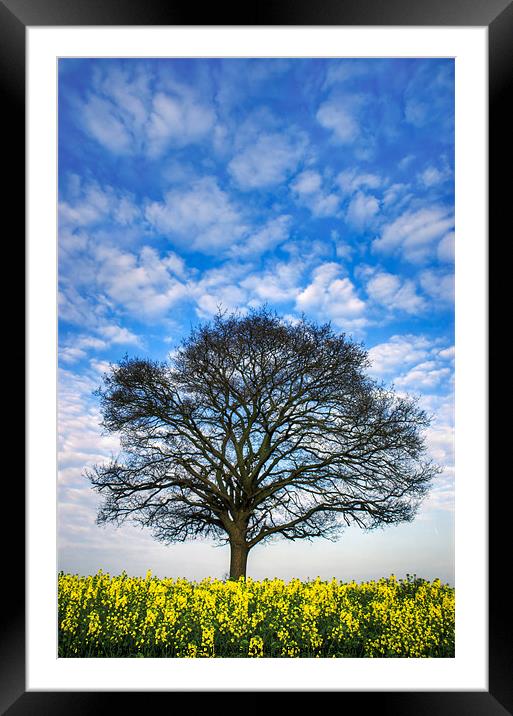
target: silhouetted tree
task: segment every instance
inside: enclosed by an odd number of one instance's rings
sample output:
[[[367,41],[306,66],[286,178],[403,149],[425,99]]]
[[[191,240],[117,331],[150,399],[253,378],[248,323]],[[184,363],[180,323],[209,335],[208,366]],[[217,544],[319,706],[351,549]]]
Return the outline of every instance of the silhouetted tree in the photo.
[[[221,315],[191,332],[169,363],[127,357],[105,374],[103,388],[98,388],[105,430],[120,435],[122,451],[119,457],[86,473],[94,486],[105,498],[98,514],[98,523],[121,523],[128,518],[152,529],[157,539],[170,543],[204,535],[228,541],[231,547],[230,578],[245,576],[248,552],[257,544],[278,535],[292,540],[319,537],[334,538],[342,526],[354,524],[367,528],[412,520],[438,468],[424,458],[425,449],[421,433],[430,421],[412,398],[400,397],[366,375],[369,364],[365,349],[343,335],[336,335],[328,324],[321,326],[304,319],[296,323],[286,322],[266,308],[244,314]]]

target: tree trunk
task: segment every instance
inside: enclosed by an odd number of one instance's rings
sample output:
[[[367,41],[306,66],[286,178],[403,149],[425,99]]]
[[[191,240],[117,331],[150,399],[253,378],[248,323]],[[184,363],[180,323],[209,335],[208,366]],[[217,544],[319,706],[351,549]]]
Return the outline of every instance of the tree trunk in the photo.
[[[229,580],[238,580],[241,576],[246,577],[247,561],[249,549],[245,543],[241,542],[230,541],[231,554],[230,555],[230,573]]]

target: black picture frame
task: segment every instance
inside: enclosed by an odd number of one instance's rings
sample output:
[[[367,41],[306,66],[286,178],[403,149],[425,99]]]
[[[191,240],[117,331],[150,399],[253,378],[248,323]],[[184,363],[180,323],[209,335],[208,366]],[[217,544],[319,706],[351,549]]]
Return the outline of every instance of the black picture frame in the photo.
[[[511,116],[508,111],[513,71],[513,0],[501,0],[325,0],[315,3],[298,0],[293,3],[282,0],[259,0],[234,7],[202,6],[201,11],[191,4],[151,0],[0,0],[0,81],[5,144],[14,150],[12,160],[4,165],[5,174],[8,168],[9,188],[5,205],[16,219],[10,240],[10,267],[25,265],[24,221],[25,209],[25,52],[27,27],[95,25],[228,25],[475,26],[488,27],[489,53],[489,263],[494,258],[492,248],[506,243],[510,229],[499,236],[499,228],[509,227],[510,182],[502,179],[511,173]],[[498,467],[500,431],[494,430],[488,437],[489,473],[489,558],[488,603],[489,649],[488,691],[344,692],[339,706],[346,710],[354,707],[399,715],[447,714],[468,716],[513,714],[513,645],[510,638],[511,598],[503,582],[508,560],[508,521],[503,505],[510,504],[511,480]],[[25,607],[24,598],[25,530],[21,517],[4,534],[3,570],[6,598],[0,642],[1,685],[0,709],[11,716],[26,714],[100,714],[119,710],[127,696],[132,707],[154,708],[156,699],[163,700],[169,710],[175,702],[167,692],[75,692],[25,691]],[[9,313],[10,364],[22,368],[26,345],[21,322]],[[23,513],[25,486],[18,467],[9,482],[8,502]],[[497,294],[501,284],[500,274],[495,273],[488,292],[489,331],[499,305]]]

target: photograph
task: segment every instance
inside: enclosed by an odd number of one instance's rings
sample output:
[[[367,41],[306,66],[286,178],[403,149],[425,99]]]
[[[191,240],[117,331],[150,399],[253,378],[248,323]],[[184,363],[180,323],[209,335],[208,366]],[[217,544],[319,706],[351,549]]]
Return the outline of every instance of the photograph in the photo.
[[[492,268],[508,211],[509,127],[513,1],[366,1],[254,5],[204,10],[157,0],[91,3],[80,0],[0,0],[0,76],[8,150],[6,210],[18,219],[7,245],[15,251],[8,267],[25,269],[24,336],[8,331],[15,352],[25,349],[25,479],[9,479],[10,506],[23,505],[6,544],[4,571],[11,597],[0,640],[0,712],[10,716],[40,713],[107,714],[138,701],[155,710],[183,692],[214,696],[229,692],[341,694],[346,709],[378,708],[381,713],[492,716],[513,714],[504,561],[509,480],[496,468],[498,431],[489,430],[489,344],[503,279]]]
[[[60,57],[57,61],[58,298],[57,505],[58,658],[455,659],[455,265],[455,183],[455,57],[429,57],[177,57]]]
[[[506,284],[493,261],[509,224],[510,114],[513,1],[327,0],[320,4],[275,2],[201,8],[155,0],[0,0],[0,78],[6,145],[6,217],[17,217],[6,236],[10,271],[24,267],[24,318],[7,331],[15,358],[25,351],[25,476],[8,479],[7,504],[22,511],[10,524],[3,561],[8,599],[0,642],[0,712],[8,716],[109,713],[124,706],[167,707],[183,692],[219,696],[224,692],[339,693],[345,709],[379,709],[380,713],[494,716],[513,714],[511,643],[506,623],[510,608],[503,557],[509,522],[498,512],[508,504],[509,481],[497,467],[499,433],[489,427],[493,319],[499,316],[497,291]]]

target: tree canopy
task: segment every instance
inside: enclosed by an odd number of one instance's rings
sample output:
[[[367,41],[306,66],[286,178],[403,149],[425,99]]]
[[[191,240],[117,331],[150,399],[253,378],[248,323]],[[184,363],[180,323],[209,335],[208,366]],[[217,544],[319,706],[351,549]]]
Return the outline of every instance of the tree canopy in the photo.
[[[335,333],[329,324],[319,325],[303,318],[297,322],[287,322],[265,307],[246,314],[221,314],[193,330],[168,362],[126,357],[111,367],[98,391],[105,430],[120,435],[121,453],[109,462],[86,471],[93,487],[105,496],[98,515],[98,523],[135,521],[151,529],[157,539],[170,543],[204,535],[229,542],[231,549],[230,578],[246,575],[248,552],[257,544],[278,536],[293,540],[318,537],[335,538],[343,527],[354,524],[366,529],[412,520],[438,469],[426,456],[423,432],[430,420],[414,398],[400,396],[368,376],[369,360],[365,349],[345,335]]]

